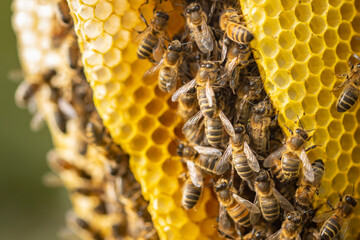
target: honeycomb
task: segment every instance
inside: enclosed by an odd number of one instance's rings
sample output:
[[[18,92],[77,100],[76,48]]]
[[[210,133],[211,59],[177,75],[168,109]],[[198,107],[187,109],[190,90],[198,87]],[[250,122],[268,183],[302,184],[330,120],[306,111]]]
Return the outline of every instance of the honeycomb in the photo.
[[[338,201],[338,193],[351,193],[355,185],[355,196],[360,195],[359,169],[360,149],[360,108],[358,103],[344,114],[336,112],[336,102],[341,91],[332,91],[334,87],[339,85],[343,80],[337,78],[336,74],[346,73],[349,69],[348,61],[353,53],[360,53],[360,1],[320,0],[309,1],[305,0],[245,0],[241,2],[243,11],[249,22],[248,26],[256,37],[251,44],[261,73],[266,79],[264,83],[266,90],[279,112],[279,124],[283,126],[284,133],[288,133],[284,125],[294,129],[297,125],[298,116],[305,129],[312,131],[313,137],[308,146],[315,144],[320,146],[309,152],[309,157],[312,161],[318,158],[324,159],[325,165],[325,174],[315,206],[325,202],[327,197],[333,202]],[[356,208],[348,230],[350,238],[360,231],[356,228],[360,222],[360,209]]]

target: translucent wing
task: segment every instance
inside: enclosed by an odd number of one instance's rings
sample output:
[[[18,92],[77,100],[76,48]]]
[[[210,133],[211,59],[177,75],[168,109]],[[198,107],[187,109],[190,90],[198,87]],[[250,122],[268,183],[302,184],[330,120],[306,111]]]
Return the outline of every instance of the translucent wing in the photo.
[[[283,229],[279,229],[279,230],[267,238],[266,240],[274,240],[278,239],[279,236],[282,230]]]
[[[189,161],[191,160],[186,160],[187,165],[190,177],[191,180],[193,184],[197,187],[201,187],[203,184],[203,178],[201,173],[196,167],[194,163],[195,162]]]
[[[207,23],[203,14],[203,19],[201,28],[202,30],[202,36],[200,40],[201,42],[205,47],[208,51],[212,51],[214,47],[213,37],[212,34],[211,30],[207,24]]]
[[[227,161],[230,156],[231,156],[232,152],[232,147],[230,143],[219,160],[220,161],[222,162]]]
[[[285,151],[288,148],[286,147],[288,146],[284,145],[282,146],[269,155],[265,160],[263,164],[263,165],[265,168],[269,168],[271,167],[271,163],[272,163],[274,159],[280,159],[282,155]]]
[[[241,197],[234,193],[232,193],[232,195],[237,202],[244,205],[250,212],[256,213],[260,213],[260,211],[258,207],[256,205],[249,201]]]
[[[276,197],[279,202],[280,206],[285,210],[289,212],[294,211],[294,208],[290,202],[284,197],[274,188],[273,187],[273,192],[275,197]]]
[[[260,167],[257,159],[255,155],[248,144],[247,141],[244,141],[244,152],[247,158],[247,161],[250,167],[253,171],[258,172],[260,171]]]
[[[345,239],[345,236],[347,232],[349,226],[350,220],[350,218],[347,218],[343,223],[341,229],[339,233],[340,239]]]
[[[250,213],[250,222],[253,226],[254,225],[257,223],[261,216],[261,212],[256,212],[256,210]],[[257,192],[254,199],[254,204],[259,210],[259,204],[258,206],[259,202],[258,204]]]
[[[230,75],[238,64],[237,63],[238,57],[233,58],[230,62],[228,62],[226,63],[225,67],[225,71],[226,73],[224,74]]]
[[[153,57],[156,62],[159,62],[163,57],[165,51],[163,42],[162,41],[160,37],[158,43],[154,48],[153,51]]]
[[[210,85],[210,81],[207,81],[206,83],[206,87],[205,89],[206,93],[206,97],[208,101],[210,107],[214,106],[213,105],[213,99],[215,95],[215,94],[211,86]]]
[[[172,95],[172,98],[171,98],[173,102],[177,101],[180,96],[184,93],[189,91],[191,89],[195,87],[196,83],[196,79],[194,79],[192,80],[181,87]]]
[[[303,164],[303,173],[306,179],[307,179],[311,182],[315,181],[314,180],[314,173],[309,159],[304,148],[303,148],[300,154],[300,158]]]
[[[209,147],[205,147],[197,145],[193,147],[195,148],[194,149],[198,152],[204,155],[210,155],[220,157],[222,155],[221,151],[215,148]]]
[[[315,216],[312,220],[313,222],[320,223],[325,221],[331,217],[333,215],[334,211],[335,210],[328,210],[330,211],[326,211],[319,214]]]
[[[194,125],[196,125],[203,116],[201,111],[199,111],[184,124],[182,130],[184,133],[185,129],[186,129]]]
[[[235,135],[235,131],[231,123],[221,109],[220,111],[219,109],[219,115],[222,123],[226,131],[229,135],[230,137],[234,137]]]
[[[162,58],[160,62],[149,69],[145,72],[144,77],[152,76],[154,74],[160,69],[164,62],[164,58]]]
[[[225,39],[223,38],[222,50],[221,55],[221,63],[224,62],[227,54],[227,47],[225,43],[224,44]]]
[[[142,41],[145,37],[151,30],[151,27],[150,26],[148,27],[136,36],[135,35],[134,42],[137,43],[138,43]]]

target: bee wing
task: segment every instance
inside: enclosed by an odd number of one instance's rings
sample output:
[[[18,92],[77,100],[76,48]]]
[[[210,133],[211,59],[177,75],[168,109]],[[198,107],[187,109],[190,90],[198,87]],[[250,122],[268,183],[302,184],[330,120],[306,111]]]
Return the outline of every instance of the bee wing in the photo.
[[[160,37],[158,43],[155,47],[154,46],[152,53],[153,51],[153,57],[156,62],[159,62],[163,57],[165,51],[163,46],[164,46],[162,41]]]
[[[279,202],[280,206],[285,210],[289,212],[294,211],[294,208],[290,202],[284,197],[273,187],[273,191],[274,195]]]
[[[265,160],[263,164],[263,165],[265,168],[269,168],[271,167],[271,163],[272,163],[274,159],[280,159],[282,155],[285,151],[288,148],[286,147],[288,146],[284,145],[282,146],[269,155]]]
[[[232,152],[232,147],[230,143],[224,152],[219,160],[220,162],[224,162],[227,161],[230,156],[231,156]]]
[[[197,145],[193,147],[195,148],[194,149],[198,152],[204,155],[210,155],[220,157],[222,155],[221,151],[215,148],[209,147],[205,147]]]
[[[224,62],[227,54],[227,47],[225,43],[224,45],[224,40],[222,46],[221,59],[221,63]]]
[[[282,230],[281,227],[279,230],[267,238],[265,239],[268,240],[274,240],[278,239],[279,236]]]
[[[203,45],[205,46],[208,51],[212,51],[214,47],[212,32],[210,28],[207,24],[207,22],[203,15],[203,19],[201,27],[202,31],[202,36],[200,40]]]
[[[256,205],[249,201],[241,197],[234,193],[232,193],[232,195],[237,202],[244,205],[249,211],[250,212],[257,214],[261,212],[260,211],[258,207]]]
[[[312,220],[312,221],[316,223],[320,223],[325,221],[330,218],[333,214],[335,210],[328,210],[330,211],[326,211],[319,214],[315,216]]]
[[[341,229],[339,233],[340,239],[345,239],[345,236],[347,232],[348,226],[349,228],[350,218],[347,218],[343,223]]]
[[[201,187],[203,184],[203,178],[201,172],[196,168],[195,163],[189,160],[186,160],[186,162],[188,169],[190,177],[191,180],[193,184],[197,187]]]
[[[159,63],[155,65],[149,69],[145,72],[144,77],[152,76],[155,73],[160,69],[164,62],[164,58],[162,58]]]
[[[260,171],[260,167],[257,159],[255,155],[248,144],[247,141],[244,141],[244,152],[247,158],[247,161],[250,167],[253,171],[258,172]]]
[[[300,154],[300,158],[302,162],[303,166],[303,173],[306,178],[307,179],[311,182],[315,181],[314,180],[314,173],[312,167],[312,166],[308,157],[306,153],[305,148],[303,148]]]
[[[211,86],[210,85],[210,81],[207,81],[206,84],[206,89],[205,87],[206,93],[206,97],[208,101],[210,107],[214,106],[213,105],[213,98],[215,95],[215,94]]]
[[[226,131],[229,135],[230,137],[234,137],[235,135],[235,131],[231,123],[224,113],[223,112],[222,110],[219,110],[219,114],[222,124],[223,124]]]
[[[191,89],[195,87],[196,83],[196,79],[194,79],[192,80],[181,87],[173,94],[171,99],[172,99],[173,102],[176,102],[180,96],[184,93],[189,91]]]
[[[184,133],[185,129],[186,129],[197,124],[202,117],[203,116],[201,111],[199,111],[184,124],[182,130]]]
[[[230,62],[227,62],[225,68],[225,72],[227,72],[227,74],[231,74],[237,65],[237,63],[238,57],[233,58]]]

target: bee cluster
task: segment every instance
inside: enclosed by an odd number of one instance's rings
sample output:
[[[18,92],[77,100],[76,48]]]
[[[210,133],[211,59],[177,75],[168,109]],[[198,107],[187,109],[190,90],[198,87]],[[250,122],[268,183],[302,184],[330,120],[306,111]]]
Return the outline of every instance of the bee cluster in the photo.
[[[246,27],[246,22],[238,4],[233,1],[184,1],[183,8],[186,27],[170,40],[166,30],[168,24],[171,20],[165,11],[157,10],[148,26],[141,34],[137,55],[141,59],[148,59],[156,64],[144,74],[144,78],[157,74],[159,89],[172,95],[172,101],[178,101],[178,113],[184,121],[182,132],[185,139],[178,145],[177,152],[187,166],[183,187],[182,206],[187,210],[196,207],[204,187],[212,186],[220,205],[216,228],[224,238],[234,239],[334,239],[340,236],[343,240],[356,199],[349,195],[344,196],[333,211],[315,216],[316,210],[311,207],[314,197],[318,192],[324,172],[324,163],[320,158],[311,164],[306,152],[317,146],[304,147],[311,137],[301,125],[294,132],[288,128],[290,135],[286,139],[277,121],[277,114],[263,88],[263,82],[249,44],[254,37]],[[358,97],[358,73],[356,64],[351,73],[344,75],[354,90],[351,95],[349,90],[343,92],[338,104],[338,111],[350,108]],[[325,222],[320,226],[315,223]]]
[[[28,107],[35,116],[31,124],[34,129],[39,128],[42,120],[46,119],[53,134],[56,147],[48,153],[48,163],[51,168],[59,177],[51,174],[45,179],[48,184],[64,185],[68,190],[74,209],[68,213],[66,219],[69,230],[83,239],[122,239],[126,238],[139,239],[159,239],[147,208],[148,204],[142,196],[140,184],[136,181],[129,168],[129,155],[117,144],[113,140],[109,132],[104,125],[94,106],[92,89],[86,79],[81,61],[81,56],[73,26],[73,22],[68,5],[65,0],[48,3],[38,6],[49,10],[55,10],[51,19],[50,39],[52,55],[59,56],[60,60],[59,64],[49,67],[41,66],[38,74],[25,74],[25,79],[18,88],[16,94],[16,101],[19,107]]]

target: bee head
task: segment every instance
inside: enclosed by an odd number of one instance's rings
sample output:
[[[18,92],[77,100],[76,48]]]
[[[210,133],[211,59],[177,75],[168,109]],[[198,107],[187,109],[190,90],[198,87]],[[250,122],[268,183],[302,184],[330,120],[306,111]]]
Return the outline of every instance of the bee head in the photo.
[[[219,180],[218,180],[214,187],[215,192],[219,192],[226,189],[228,186],[228,181],[225,179],[221,179]]]
[[[296,224],[298,224],[302,222],[302,217],[300,212],[296,211],[292,212],[287,215],[287,220],[288,220]]]
[[[257,231],[255,234],[255,239],[258,240],[265,240],[265,239],[262,232],[261,231]]]
[[[237,123],[237,125],[236,123],[234,127],[235,133],[236,133],[240,134],[245,132],[245,126],[243,124],[239,123]]]
[[[266,170],[262,169],[258,174],[258,175],[255,179],[256,182],[265,182],[269,180],[270,179],[270,175],[269,174]]]
[[[166,12],[160,11],[156,11],[155,13],[155,17],[160,18],[161,18],[167,21],[168,19],[169,21],[169,16]]]
[[[357,204],[357,203],[356,199],[349,195],[346,195],[344,198],[346,203],[347,203],[353,206],[354,208]]]
[[[175,40],[171,42],[168,47],[168,50],[177,52],[181,52],[182,50],[182,46],[179,40]]]
[[[201,7],[200,4],[196,3],[191,3],[186,9],[186,13],[189,14],[193,13],[194,12],[200,11]]]
[[[295,133],[303,138],[303,140],[307,141],[306,140],[308,139],[308,135],[306,131],[305,130],[301,128],[297,128],[295,132]]]
[[[180,143],[177,148],[177,155],[181,157],[183,156],[185,145],[182,143]]]

